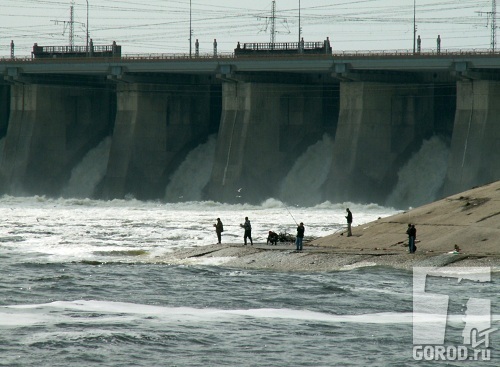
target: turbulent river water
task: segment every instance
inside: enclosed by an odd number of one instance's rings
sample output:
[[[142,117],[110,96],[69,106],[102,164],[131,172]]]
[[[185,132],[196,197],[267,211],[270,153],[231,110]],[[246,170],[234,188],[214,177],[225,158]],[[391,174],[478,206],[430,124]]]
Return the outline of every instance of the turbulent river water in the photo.
[[[405,366],[417,364],[412,352],[412,273],[383,267],[367,267],[320,273],[286,273],[228,268],[211,264],[170,265],[161,261],[162,257],[177,248],[205,245],[216,242],[213,224],[219,216],[225,225],[223,242],[241,243],[243,234],[239,225],[247,215],[252,222],[255,241],[263,242],[268,230],[294,232],[296,220],[305,222],[307,236],[320,236],[334,232],[344,225],[345,206],[350,206],[357,224],[392,214],[394,210],[373,205],[337,204],[326,203],[310,208],[286,207],[279,201],[269,200],[259,206],[218,204],[213,202],[195,202],[176,204],[130,200],[101,201],[36,197],[21,198],[4,196],[0,201],[0,366],[345,366]],[[446,340],[453,345],[462,344],[464,303],[473,295],[492,300],[492,323],[498,327],[498,305],[499,277],[493,272],[492,282],[481,285],[453,280],[436,281],[429,285],[435,292],[450,295],[449,313],[457,316],[449,320]],[[418,365],[463,365],[463,361],[421,361]],[[497,366],[500,357],[493,351],[490,361],[469,362],[473,365]],[[490,339],[493,349],[500,339],[494,332]]]

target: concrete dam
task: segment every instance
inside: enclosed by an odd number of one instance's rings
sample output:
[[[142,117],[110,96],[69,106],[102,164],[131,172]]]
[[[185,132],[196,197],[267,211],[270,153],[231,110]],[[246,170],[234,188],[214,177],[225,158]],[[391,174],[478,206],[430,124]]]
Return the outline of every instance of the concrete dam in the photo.
[[[97,165],[103,166],[85,196],[101,199],[132,197],[143,200],[191,200],[185,195],[168,192],[177,171],[189,158],[191,163],[178,187],[197,185],[197,200],[258,203],[268,198],[278,198],[290,204],[313,205],[328,200],[332,202],[371,202],[402,207],[419,204],[411,197],[433,185],[433,199],[500,179],[500,58],[493,54],[330,54],[326,55],[302,55],[195,58],[121,58],[14,59],[0,60],[0,71],[3,77],[0,87],[0,193],[14,195],[45,195],[55,197],[68,194],[69,181],[82,182],[91,174],[84,170]],[[88,163],[78,179],[71,176],[84,159]],[[105,152],[99,159],[88,155],[99,147]],[[403,179],[409,187],[397,189]],[[427,161],[417,158],[427,155]]]

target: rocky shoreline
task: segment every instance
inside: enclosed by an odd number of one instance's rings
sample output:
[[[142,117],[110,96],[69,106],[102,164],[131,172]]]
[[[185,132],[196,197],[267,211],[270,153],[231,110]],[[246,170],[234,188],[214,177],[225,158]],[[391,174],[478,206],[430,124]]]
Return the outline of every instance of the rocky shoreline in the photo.
[[[252,246],[245,246],[241,244],[231,244],[213,245],[177,250],[156,260],[161,263],[180,264],[198,264],[217,265],[245,269],[256,269],[280,271],[325,271],[348,270],[361,267],[374,266],[386,266],[398,269],[410,270],[415,266],[487,266],[496,269],[500,269],[500,180],[423,206],[409,211],[354,227],[352,238],[337,233],[305,243],[303,252],[296,252],[293,244],[270,246],[263,244]],[[414,255],[408,253],[406,230],[409,221],[417,226],[417,251]],[[455,243],[461,248],[461,253],[454,255],[453,250]]]

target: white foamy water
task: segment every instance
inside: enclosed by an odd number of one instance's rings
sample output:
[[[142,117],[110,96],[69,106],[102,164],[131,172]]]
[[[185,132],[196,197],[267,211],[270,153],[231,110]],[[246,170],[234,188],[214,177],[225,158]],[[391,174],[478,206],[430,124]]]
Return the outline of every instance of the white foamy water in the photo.
[[[438,137],[434,135],[431,139],[424,141],[419,151],[411,157],[407,163],[402,167],[398,173],[398,183],[386,201],[385,205],[400,208],[416,207],[436,200],[444,183],[448,163],[449,149],[447,145]]]
[[[412,323],[412,313],[379,313],[355,315],[333,315],[328,313],[303,310],[262,308],[254,309],[217,309],[213,308],[203,309],[188,307],[162,307],[121,302],[111,302],[79,300],[70,302],[60,301],[44,304],[39,304],[8,306],[0,306],[0,325],[7,326],[21,326],[62,322],[61,316],[50,316],[55,310],[78,311],[93,313],[107,313],[106,322],[117,321],[124,322],[139,318],[146,323],[146,317],[155,317],[150,321],[154,323],[163,322],[195,321],[200,322],[219,321],[223,318],[229,319],[236,317],[250,317],[258,319],[285,319],[308,321],[318,321],[330,323],[392,324],[405,323]],[[94,324],[98,321],[91,317],[78,321],[80,323]],[[65,322],[72,322],[71,317],[67,317]],[[13,319],[13,315],[20,316]],[[97,322],[103,322],[102,318]]]
[[[326,202],[313,208],[299,207],[286,207],[278,200],[270,199],[259,205],[240,204],[233,205],[210,202],[165,203],[130,200],[103,201],[87,199],[50,199],[43,197],[30,197],[26,198],[5,196],[0,199],[0,214],[4,219],[0,225],[0,240],[5,239],[4,245],[25,253],[42,254],[51,261],[119,259],[125,261],[149,261],[176,248],[208,245],[217,242],[213,226],[219,216],[224,224],[223,243],[242,243],[243,230],[239,226],[247,215],[252,222],[254,242],[265,242],[269,231],[295,233],[296,227],[294,220],[304,222],[307,236],[318,237],[333,233],[345,225],[345,207],[349,206],[354,214],[356,225],[395,213],[394,209],[371,205],[361,205],[353,203],[333,204]],[[12,238],[16,239],[16,243],[8,244]]]

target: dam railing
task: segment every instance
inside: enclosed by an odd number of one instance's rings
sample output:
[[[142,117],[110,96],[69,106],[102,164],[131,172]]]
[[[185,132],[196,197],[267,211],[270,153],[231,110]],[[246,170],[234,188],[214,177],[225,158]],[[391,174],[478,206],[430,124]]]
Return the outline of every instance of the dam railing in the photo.
[[[98,63],[108,61],[128,61],[132,62],[137,61],[145,62],[149,61],[153,62],[158,61],[182,61],[189,62],[212,61],[215,59],[231,60],[232,59],[274,59],[278,60],[283,59],[318,59],[331,58],[335,59],[352,58],[380,59],[401,58],[430,58],[466,56],[469,57],[500,57],[500,51],[493,52],[488,49],[456,49],[436,51],[437,50],[425,50],[417,53],[409,49],[407,50],[382,50],[336,51],[326,54],[293,54],[289,53],[283,54],[255,54],[239,56],[231,52],[224,53],[220,52],[216,55],[210,54],[189,55],[188,53],[160,53],[138,54],[124,54],[115,56],[95,57],[81,56],[58,58],[33,58],[32,56],[8,57],[0,57],[0,63],[68,63],[73,62]]]

